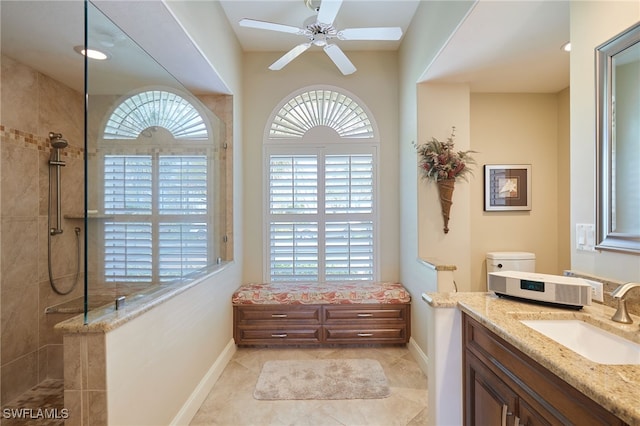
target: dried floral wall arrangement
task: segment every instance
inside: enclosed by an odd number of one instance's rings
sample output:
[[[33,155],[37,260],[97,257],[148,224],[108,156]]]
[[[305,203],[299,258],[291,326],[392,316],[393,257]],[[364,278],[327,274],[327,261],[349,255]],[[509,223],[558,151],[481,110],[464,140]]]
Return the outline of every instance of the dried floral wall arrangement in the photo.
[[[476,164],[471,154],[476,152],[471,150],[463,151],[455,151],[454,147],[455,127],[452,127],[451,135],[444,142],[440,141],[433,137],[426,143],[415,145],[418,155],[418,163],[422,178],[436,182],[438,188],[441,206],[441,210],[444,221],[444,233],[448,233],[449,229],[448,225],[455,181],[458,179],[468,180],[468,176],[472,174],[472,169],[468,166]]]

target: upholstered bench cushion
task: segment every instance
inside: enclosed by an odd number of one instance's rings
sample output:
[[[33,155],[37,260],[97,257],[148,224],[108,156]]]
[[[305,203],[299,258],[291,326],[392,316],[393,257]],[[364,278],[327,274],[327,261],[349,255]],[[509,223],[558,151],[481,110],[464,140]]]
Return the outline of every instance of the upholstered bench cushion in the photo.
[[[241,286],[232,296],[233,305],[254,304],[390,304],[409,303],[411,299],[409,293],[400,283],[384,282],[350,281],[348,282],[313,283],[287,283],[249,284]]]

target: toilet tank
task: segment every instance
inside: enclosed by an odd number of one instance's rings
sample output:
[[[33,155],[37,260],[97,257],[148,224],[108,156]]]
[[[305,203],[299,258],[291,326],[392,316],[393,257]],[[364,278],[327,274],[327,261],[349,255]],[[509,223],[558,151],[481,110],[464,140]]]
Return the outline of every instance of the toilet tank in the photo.
[[[487,281],[488,283],[488,275],[490,272],[511,271],[535,272],[535,254],[528,252],[490,252],[486,254]]]

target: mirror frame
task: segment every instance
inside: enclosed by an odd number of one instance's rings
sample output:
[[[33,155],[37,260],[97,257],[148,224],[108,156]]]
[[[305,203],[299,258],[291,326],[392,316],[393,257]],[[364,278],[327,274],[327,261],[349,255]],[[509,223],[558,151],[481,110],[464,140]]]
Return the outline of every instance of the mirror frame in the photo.
[[[612,65],[614,56],[633,45],[640,43],[640,21],[595,49],[596,65],[596,133],[597,142],[596,159],[596,212],[597,250],[613,251],[640,255],[640,233],[625,233],[615,232],[612,228],[612,210],[613,206],[612,193],[612,174],[614,163],[612,151]]]

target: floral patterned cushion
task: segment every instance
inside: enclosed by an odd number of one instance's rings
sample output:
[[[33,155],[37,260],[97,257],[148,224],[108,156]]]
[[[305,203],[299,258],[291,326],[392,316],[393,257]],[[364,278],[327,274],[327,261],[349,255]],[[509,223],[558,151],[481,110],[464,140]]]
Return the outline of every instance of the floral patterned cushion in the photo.
[[[410,294],[400,283],[384,282],[349,281],[348,282],[314,283],[291,283],[247,284],[240,287],[232,296],[233,305],[254,304],[388,304],[409,303],[411,299]]]

